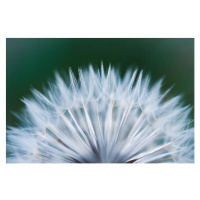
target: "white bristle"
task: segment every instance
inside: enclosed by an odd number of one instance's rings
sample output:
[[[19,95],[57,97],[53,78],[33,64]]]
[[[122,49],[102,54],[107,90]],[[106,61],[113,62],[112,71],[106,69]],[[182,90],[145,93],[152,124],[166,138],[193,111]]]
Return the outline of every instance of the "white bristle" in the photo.
[[[110,66],[106,74],[102,65],[101,70],[96,73],[91,65],[88,71],[79,69],[79,80],[76,79],[70,68],[69,75],[70,84],[67,86],[67,81],[63,80],[60,75],[56,72],[56,79],[54,84],[49,84],[49,88],[43,94],[36,90],[32,90],[34,97],[33,99],[22,99],[26,107],[19,127],[9,127],[7,148],[11,154],[7,159],[7,162],[23,162],[70,163],[149,163],[172,162],[181,162],[183,163],[194,162],[194,129],[188,127],[189,121],[188,117],[191,109],[188,106],[184,107],[180,104],[180,97],[175,97],[168,100],[164,100],[170,89],[163,94],[161,93],[162,79],[151,87],[149,85],[150,80],[149,76],[143,78],[143,72],[133,71],[135,72],[128,71],[123,79]]]

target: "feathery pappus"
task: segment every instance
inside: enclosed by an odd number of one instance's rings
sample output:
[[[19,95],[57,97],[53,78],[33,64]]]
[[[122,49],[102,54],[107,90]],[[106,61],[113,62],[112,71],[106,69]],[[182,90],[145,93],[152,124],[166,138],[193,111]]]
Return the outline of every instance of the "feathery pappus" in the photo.
[[[64,79],[56,72],[54,83],[49,83],[49,88],[45,89],[43,93],[33,89],[32,93],[34,97],[29,99],[23,98],[25,108],[21,115],[16,115],[20,120],[20,125],[17,127],[8,127],[7,134],[7,150],[12,153],[7,157],[7,162],[16,163],[102,163],[163,163],[167,162],[176,163],[194,163],[194,128],[190,127],[191,120],[189,120],[190,106],[182,106],[180,95],[167,100],[163,100],[171,90],[161,93],[162,79],[150,87],[150,76],[143,76],[143,71],[128,71],[122,80],[120,75],[110,66],[106,73],[102,64],[100,70],[95,71],[91,65],[88,70],[83,70],[79,69],[79,79],[77,79],[70,68],[68,76]]]

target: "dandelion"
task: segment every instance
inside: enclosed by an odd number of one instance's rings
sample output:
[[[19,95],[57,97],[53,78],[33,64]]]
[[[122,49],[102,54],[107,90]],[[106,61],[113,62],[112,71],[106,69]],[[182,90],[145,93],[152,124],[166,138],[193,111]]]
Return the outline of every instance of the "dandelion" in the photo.
[[[122,80],[117,72],[113,68],[109,67],[108,72],[105,73],[102,63],[101,70],[95,71],[91,65],[87,71],[79,70],[79,80],[76,79],[70,68],[69,75],[65,81],[57,72],[55,75],[55,84],[49,83],[49,88],[44,90],[44,94],[34,89],[32,91],[34,98],[30,99],[23,98],[25,106],[22,116],[17,115],[21,122],[18,127],[8,127],[8,137],[7,148],[11,154],[7,158],[7,162],[65,163],[160,163],[166,162],[185,163],[194,162],[194,128],[190,127],[191,122],[188,118],[191,108],[188,106],[183,106],[180,101],[180,96],[165,100],[170,88],[165,93],[161,93],[162,79],[151,87],[149,86],[150,80],[149,76],[143,76],[143,72],[136,69],[134,72],[128,71]]]

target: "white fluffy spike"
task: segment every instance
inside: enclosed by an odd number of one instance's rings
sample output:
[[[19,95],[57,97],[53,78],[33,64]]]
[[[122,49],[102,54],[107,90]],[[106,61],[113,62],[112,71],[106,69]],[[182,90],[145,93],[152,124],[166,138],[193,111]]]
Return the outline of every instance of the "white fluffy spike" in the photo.
[[[57,162],[77,163],[84,162],[93,163],[97,162],[110,163],[144,163],[148,162],[152,163],[165,162],[194,162],[194,129],[188,127],[190,107],[181,107],[179,96],[165,102],[163,99],[168,92],[161,94],[162,79],[153,86],[149,87],[150,77],[143,78],[143,72],[136,70],[132,73],[129,70],[122,80],[110,65],[107,74],[104,70],[103,64],[101,64],[101,69],[96,74],[91,65],[88,71],[79,69],[79,80],[76,79],[70,68],[69,73],[70,86],[56,72],[56,80],[43,94],[33,89],[34,99],[24,99],[23,101],[26,106],[23,117],[18,117],[21,121],[21,127],[8,127],[8,139],[7,148],[10,153],[6,162]]]

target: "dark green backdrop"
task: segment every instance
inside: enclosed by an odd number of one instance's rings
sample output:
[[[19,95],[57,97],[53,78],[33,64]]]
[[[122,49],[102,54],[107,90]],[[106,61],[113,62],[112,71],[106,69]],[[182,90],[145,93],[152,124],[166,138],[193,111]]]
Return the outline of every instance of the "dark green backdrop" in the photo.
[[[23,105],[20,100],[22,96],[26,97],[30,95],[29,87],[34,87],[40,90],[42,85],[46,83],[49,78],[53,78],[53,72],[56,70],[67,69],[71,66],[74,72],[76,72],[78,67],[86,67],[90,62],[98,67],[103,60],[106,69],[111,61],[112,65],[118,66],[123,74],[129,66],[137,66],[141,69],[144,69],[145,73],[151,73],[153,83],[165,75],[165,83],[164,88],[167,88],[175,84],[175,86],[171,93],[172,95],[183,94],[184,103],[194,105],[194,39],[128,39],[130,38],[122,39],[64,39],[20,39],[8,38],[6,41],[6,113],[7,125],[14,125],[16,120],[11,113],[11,111],[19,112]],[[193,119],[194,110],[191,115]]]

